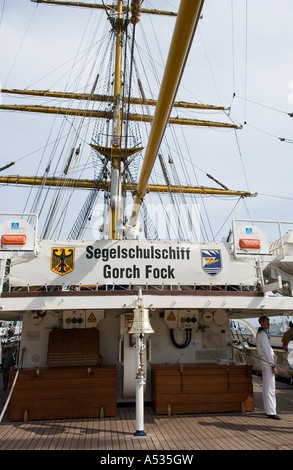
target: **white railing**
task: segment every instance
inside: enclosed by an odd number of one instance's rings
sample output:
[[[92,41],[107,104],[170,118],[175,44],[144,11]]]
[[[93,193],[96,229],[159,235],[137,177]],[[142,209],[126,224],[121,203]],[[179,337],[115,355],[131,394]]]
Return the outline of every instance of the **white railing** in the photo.
[[[272,249],[276,248],[276,244],[281,248],[282,260],[285,256],[285,254],[283,240],[282,225],[286,224],[288,225],[292,225],[293,227],[293,221],[277,221],[267,220],[247,219],[236,219],[232,220],[232,225],[233,247],[233,253],[235,257],[238,253],[236,251],[235,228],[235,223],[237,222],[241,222],[253,224],[276,224],[278,229],[279,238],[275,241],[271,243],[269,252],[266,254],[271,254]]]

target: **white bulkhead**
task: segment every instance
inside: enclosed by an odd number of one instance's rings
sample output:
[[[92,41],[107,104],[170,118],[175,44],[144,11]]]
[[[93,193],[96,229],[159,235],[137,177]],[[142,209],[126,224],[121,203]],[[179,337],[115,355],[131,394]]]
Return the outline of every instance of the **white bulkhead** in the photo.
[[[16,240],[29,241],[29,245],[2,245],[1,250],[2,293],[0,305],[3,315],[18,315],[23,321],[21,348],[25,349],[23,368],[48,368],[47,354],[50,331],[57,329],[79,329],[94,328],[99,331],[99,352],[102,364],[108,365],[113,364],[117,366],[117,401],[132,401],[135,395],[135,372],[137,368],[136,336],[130,333],[134,310],[140,301],[143,308],[148,310],[150,324],[155,333],[143,335],[143,358],[147,380],[145,399],[150,400],[151,395],[150,364],[226,363],[234,360],[229,320],[238,315],[245,317],[267,311],[273,304],[288,310],[289,300],[265,295],[261,267],[261,262],[268,266],[267,255],[273,262],[265,236],[259,228],[247,224],[235,230],[227,241],[216,243],[160,242],[141,240],[70,240],[36,240],[35,231],[13,219],[1,226],[3,242]],[[18,235],[28,235],[26,240]]]

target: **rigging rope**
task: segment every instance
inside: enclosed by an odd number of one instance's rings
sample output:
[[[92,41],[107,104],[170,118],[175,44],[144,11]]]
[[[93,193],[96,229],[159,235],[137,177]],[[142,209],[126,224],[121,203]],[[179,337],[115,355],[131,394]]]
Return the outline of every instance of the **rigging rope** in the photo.
[[[176,147],[177,147],[176,154],[177,156],[181,157],[181,164],[182,170],[185,175],[185,179],[189,182],[190,185],[193,185],[193,181],[190,178],[190,172],[187,168],[184,162],[184,158],[182,155],[182,149],[180,149],[180,145],[177,137],[175,129],[169,126],[166,132],[162,142],[162,146],[165,145],[167,149],[169,156],[171,152],[167,134],[170,132]],[[139,56],[142,64],[142,68],[145,72],[146,78],[148,82],[148,76],[151,76],[156,79],[156,82],[159,90],[160,80],[158,76],[157,64],[155,64],[155,60],[153,56],[149,50],[149,45],[145,38],[146,48],[149,54],[148,58],[152,68],[151,74],[147,74],[145,70],[145,66],[148,62],[142,56],[142,49],[138,47]],[[179,199],[187,206],[186,202],[186,198],[184,194],[181,194],[178,198],[178,195],[170,195],[171,205],[172,203],[174,207],[177,206],[177,211],[180,215]],[[174,165],[172,165],[172,171],[175,179],[178,183],[178,174],[176,169]],[[188,234],[190,234],[190,228],[186,227],[186,236],[180,235],[180,239],[188,239]],[[189,199],[197,200],[196,196],[190,194]],[[190,157],[190,163],[192,164],[193,172],[196,165],[192,162]],[[148,86],[149,90],[153,90],[155,88],[149,84]],[[155,167],[151,176],[152,181],[155,174]],[[194,235],[196,232],[192,223],[191,226]],[[202,224],[200,224],[200,229],[204,231]],[[159,153],[164,153],[162,148]],[[158,44],[158,50],[160,53],[160,48]],[[165,209],[166,205],[163,205],[163,210]],[[194,238],[197,239],[198,238],[195,234]],[[188,111],[183,111],[184,113],[188,113]],[[189,218],[189,226],[191,221]],[[142,29],[142,33],[144,33],[143,28]],[[203,237],[206,239],[208,237]]]
[[[244,350],[239,348],[236,346],[232,344],[232,349],[235,349],[237,352],[242,354],[246,358],[252,358],[257,360],[257,361],[265,363],[275,367],[279,370],[283,370],[285,372],[290,372],[292,375],[293,373],[293,369],[289,367],[289,363],[287,367],[281,364],[279,364],[273,363],[264,359],[261,358],[257,355],[251,354]]]
[[[16,55],[15,55],[11,66],[5,81],[4,84],[4,89],[6,86],[6,84],[10,76],[15,65],[17,59],[22,48],[27,35],[31,25],[36,12],[37,6],[37,4],[34,9],[31,17],[28,23],[28,25],[25,31],[22,39],[17,51]],[[3,4],[3,8],[4,10],[4,6]]]
[[[247,77],[248,53],[248,1],[246,0],[245,7],[245,68],[244,77],[245,81],[244,90],[245,97],[244,112],[244,122],[246,122],[246,114],[247,110],[246,108],[247,100],[246,102],[247,94]]]
[[[62,182],[51,203],[51,209],[47,224],[44,228],[43,236],[47,238],[50,234],[50,229],[53,236],[58,229],[58,234],[60,234],[65,218],[66,213],[69,207],[69,202],[72,197],[74,190],[73,184],[70,191],[67,191],[67,197],[64,188],[64,184]],[[77,142],[86,140],[85,138],[81,138],[81,131],[83,131],[86,137],[90,124],[89,120],[84,128],[85,115],[84,117],[78,118],[73,117],[70,124],[75,131],[72,135],[71,143],[65,141],[57,162],[55,165],[54,175],[58,172],[58,167],[66,168],[68,157],[66,147],[76,148],[78,144]],[[91,59],[90,54],[95,44],[96,33],[99,25],[96,25],[95,29],[92,34],[92,38],[90,47],[86,48],[84,55],[83,53],[82,61],[77,59],[80,54],[81,45],[88,27],[90,19],[89,18],[81,40],[79,49],[77,52],[71,71],[79,61],[80,63],[80,71],[76,79],[73,84],[75,88],[73,92],[78,89],[83,74],[86,68],[88,63],[92,62]],[[74,166],[70,173],[71,182],[74,177],[74,173],[78,172],[80,177],[88,164],[88,159],[80,168],[79,163],[81,156],[75,155],[79,158],[75,158]],[[94,72],[95,62],[94,60],[88,77],[86,86],[88,85]],[[62,215],[63,224],[55,223],[55,228],[53,228],[54,220],[57,220],[58,212]],[[89,108],[91,104],[90,99],[83,105],[85,109]],[[61,128],[65,128],[65,123],[70,121],[65,117]],[[69,88],[70,73],[69,75],[66,88]],[[62,155],[64,155],[64,163],[61,162]],[[65,181],[68,188],[68,176]],[[76,130],[74,124],[77,120],[77,127]],[[57,154],[57,147],[53,153]],[[63,179],[66,173],[63,170]],[[96,85],[97,78],[93,83]],[[100,53],[99,49],[96,54],[96,55]],[[91,94],[94,92],[93,87]],[[62,210],[61,204],[63,204],[63,208]]]
[[[215,241],[217,236],[221,233],[220,232],[223,228],[227,222],[229,219],[230,221],[231,216],[235,209],[238,204],[242,198],[240,197],[239,197],[235,205],[228,215],[223,223],[215,235],[213,239],[213,241]]]
[[[2,22],[4,14],[5,4],[5,0],[3,0],[3,2],[0,18],[0,29],[1,31]]]
[[[80,121],[74,117],[69,124],[74,130],[69,131],[66,136],[62,136],[66,129],[66,125],[70,120],[64,117],[60,131],[57,137],[50,157],[47,163],[44,175],[44,183],[51,172],[54,175],[60,174],[67,163],[70,150],[75,147],[82,141],[87,140],[82,138],[82,133],[86,134],[88,130],[88,125],[84,128],[84,119]],[[183,155],[182,148],[179,139],[179,135],[171,127],[166,134],[166,137],[162,143],[162,155],[175,155],[180,158],[180,165],[176,169],[173,163],[170,165],[172,172],[174,181],[178,183],[181,179],[181,174],[179,179],[179,172],[182,173],[187,183],[193,185],[195,180],[199,187],[198,171],[204,172],[192,160],[188,148],[186,140],[183,140],[189,155],[189,159]],[[95,35],[94,33],[91,46],[81,52],[81,42],[73,64],[71,69],[71,73],[68,78],[66,88],[69,88],[72,74],[74,68],[79,66],[79,72],[76,80],[72,82],[76,90],[81,89],[82,74],[83,70],[87,67],[91,57]],[[142,28],[142,34],[145,40],[146,48],[150,58],[148,63],[142,55],[146,52],[141,49],[139,50],[143,69],[146,75],[146,81],[148,88],[148,92],[152,94],[155,90],[151,82],[151,75],[152,75],[159,89],[160,82],[154,57],[150,51],[149,44]],[[64,203],[64,216],[69,205],[69,201],[73,193],[73,189],[69,195],[70,189],[65,201],[65,190],[61,198],[55,190],[55,196],[51,204],[55,207],[56,219],[55,227],[52,233],[61,232],[60,215],[58,220],[57,208],[62,213],[61,203]],[[204,214],[199,215],[202,221],[205,214],[208,223],[201,224],[200,228],[206,240],[209,239],[207,230],[211,231],[213,239],[215,240],[205,204],[205,198],[207,197],[202,195],[198,196],[192,195],[188,198],[196,203],[200,197],[204,210]],[[43,184],[35,198],[33,207],[37,208],[41,207],[40,214],[45,210],[45,201],[48,202],[49,194],[49,190],[45,189],[45,185]],[[245,98],[238,97],[245,100],[245,104],[251,100],[247,100],[247,80],[248,38],[248,5],[246,0],[246,32],[245,40],[246,44],[245,55]],[[235,86],[234,40],[233,7],[233,0],[231,0],[232,33],[233,45],[233,89]],[[74,172],[81,174],[89,166],[85,166],[89,163],[84,164],[76,162],[76,164],[69,175],[72,179]],[[248,188],[248,183],[247,176],[245,172],[243,156],[235,129],[234,132],[238,150],[242,167],[244,173],[247,186]],[[180,201],[186,201],[186,195],[176,196],[170,195],[171,202],[175,200],[174,205],[178,211]],[[95,154],[95,159],[94,163],[95,167],[103,166],[103,162],[100,155]],[[42,157],[39,161],[39,168],[41,168],[41,164],[48,146],[51,143],[49,137],[47,143],[44,148]],[[282,142],[293,143],[293,140],[278,137],[268,133],[260,131],[277,138]],[[132,173],[132,182],[134,178],[134,164],[138,164],[136,160],[132,161],[130,169]],[[135,72],[139,75],[136,69],[136,64],[134,60],[133,65],[135,70],[130,69],[130,84],[132,76]],[[157,178],[162,178],[161,172],[159,176],[154,168],[152,176],[152,181]],[[220,95],[213,71],[211,70],[216,89],[219,97]],[[146,69],[149,63],[152,66],[153,74],[149,74]],[[133,59],[133,50],[135,38],[133,33],[131,57]],[[211,69],[211,63],[208,57],[206,47],[203,43],[210,69]],[[128,170],[128,163],[124,162],[125,176]],[[53,128],[60,118],[56,117],[51,131],[53,135]],[[53,153],[60,156],[57,163],[53,157]],[[170,143],[172,138],[174,143],[171,145],[168,140],[170,136],[167,133],[171,133]],[[139,6],[141,0],[131,1]],[[131,94],[131,87],[129,84],[128,93],[129,98]],[[130,104],[128,101],[128,114],[130,111]],[[98,129],[103,129],[96,127],[95,132],[97,136]],[[105,63],[105,58],[100,61],[101,64]],[[126,79],[126,60],[125,62],[125,81]],[[82,40],[84,39],[86,31],[83,32]],[[153,23],[152,23],[153,31],[156,32]],[[157,47],[160,54],[161,54],[161,48]],[[59,151],[59,144],[62,146],[61,151]],[[27,157],[25,156],[18,159],[18,161]],[[59,191],[62,191],[63,186],[60,186]],[[41,205],[41,195],[44,197]],[[67,140],[62,145],[63,139]],[[181,232],[180,237],[185,237]],[[187,114],[189,111],[181,111]],[[100,173],[96,171],[98,178]],[[159,200],[162,201],[161,196],[159,196]],[[240,202],[238,200],[235,207]],[[3,3],[2,16],[4,9]],[[188,165],[191,165],[191,171]],[[6,168],[4,166],[0,171]],[[31,198],[31,192],[28,197]],[[276,111],[283,112],[272,108]],[[107,125],[105,122],[102,126]],[[18,50],[17,57],[20,52]],[[79,124],[75,124],[78,120]],[[127,129],[127,137],[128,135],[128,127]],[[186,135],[182,138],[186,139]],[[24,37],[21,46],[23,45]],[[48,103],[52,100],[47,100]],[[44,195],[44,190],[47,193]],[[156,35],[153,36],[157,39]],[[29,29],[30,23],[27,29]],[[89,102],[87,105],[90,106]],[[269,106],[264,106],[270,108]],[[135,33],[135,25],[134,30]],[[53,220],[53,212],[52,217]]]
[[[245,179],[248,190],[249,192],[249,185],[245,169],[243,160],[242,153],[240,147],[239,141],[237,133],[234,128],[234,134],[236,141],[238,151],[240,159],[242,165],[242,169],[244,174]]]

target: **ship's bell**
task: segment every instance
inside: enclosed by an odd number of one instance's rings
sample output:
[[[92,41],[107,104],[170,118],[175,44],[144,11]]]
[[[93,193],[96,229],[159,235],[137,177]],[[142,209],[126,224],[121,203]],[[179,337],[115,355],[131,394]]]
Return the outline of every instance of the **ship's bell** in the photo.
[[[130,328],[129,334],[145,334],[154,333],[154,331],[151,326],[149,318],[149,310],[145,308],[139,307],[134,309],[134,317],[131,329]]]

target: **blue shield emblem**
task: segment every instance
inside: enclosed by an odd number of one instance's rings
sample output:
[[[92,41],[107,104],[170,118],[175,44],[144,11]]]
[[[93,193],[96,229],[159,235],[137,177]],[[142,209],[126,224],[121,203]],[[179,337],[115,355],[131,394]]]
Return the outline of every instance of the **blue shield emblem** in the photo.
[[[219,274],[222,269],[221,250],[201,250],[202,270],[203,268],[204,272],[212,276]]]

